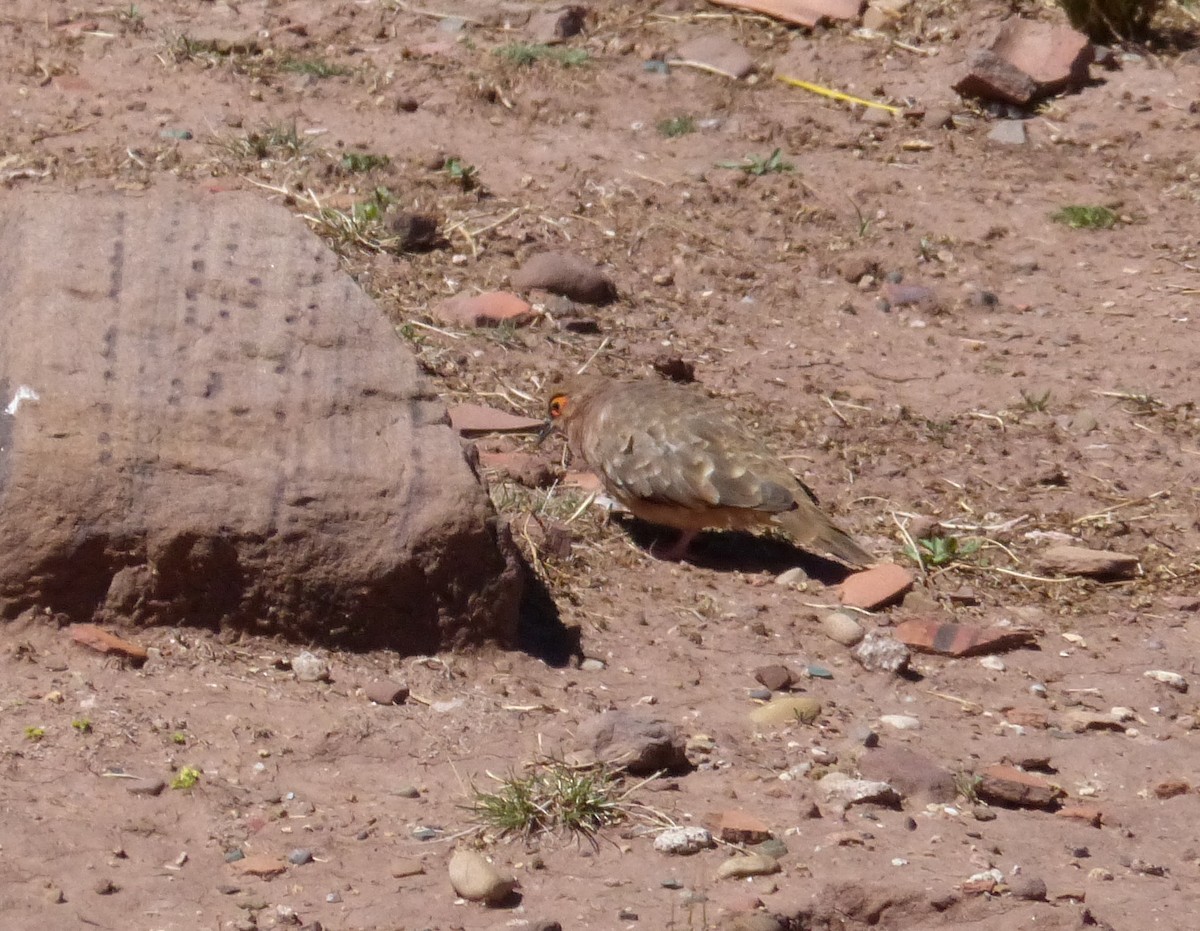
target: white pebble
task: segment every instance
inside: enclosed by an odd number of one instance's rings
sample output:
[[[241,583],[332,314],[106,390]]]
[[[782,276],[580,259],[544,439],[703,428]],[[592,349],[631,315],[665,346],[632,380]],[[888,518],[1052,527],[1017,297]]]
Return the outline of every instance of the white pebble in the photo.
[[[880,723],[897,730],[918,730],[921,726],[920,720],[916,716],[897,714],[882,715],[879,719]]]
[[[1184,692],[1188,691],[1188,684],[1186,679],[1181,675],[1177,673],[1163,670],[1149,670],[1144,673],[1145,677],[1150,678],[1162,683],[1175,691]]]

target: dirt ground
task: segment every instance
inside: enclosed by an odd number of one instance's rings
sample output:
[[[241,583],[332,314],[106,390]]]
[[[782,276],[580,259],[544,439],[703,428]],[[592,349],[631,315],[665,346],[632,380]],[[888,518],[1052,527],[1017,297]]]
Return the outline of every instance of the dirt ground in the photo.
[[[733,927],[756,909],[791,927],[1192,929],[1200,902],[1196,699],[1143,676],[1154,669],[1196,680],[1200,562],[1200,304],[1200,66],[1185,9],[1172,8],[1175,43],[1118,51],[1118,67],[1028,115],[1026,145],[988,141],[996,117],[952,92],[967,53],[1013,11],[1056,21],[1049,5],[912,1],[893,23],[900,46],[838,26],[809,33],[699,2],[593,3],[584,34],[524,62],[511,49],[537,39],[521,5],[362,2],[153,0],[131,6],[10,0],[0,11],[0,182],[20,189],[138,191],[176,178],[214,192],[251,187],[306,214],[395,323],[448,403],[469,400],[540,418],[544,379],[588,361],[597,372],[652,377],[654,363],[689,362],[703,387],[741,410],[862,542],[905,565],[905,535],[963,537],[960,560],[927,569],[903,604],[862,621],[883,628],[914,617],[1033,627],[1040,645],[989,660],[916,656],[910,678],[862,669],[819,625],[835,598],[828,566],[723,534],[702,539],[695,563],[659,563],[645,549],[653,534],[606,515],[569,483],[533,489],[492,471],[493,496],[589,662],[548,663],[522,650],[459,656],[329,655],[331,682],[300,682],[284,663],[304,646],[185,628],[133,631],[152,656],[141,670],[81,649],[51,624],[10,624],[0,662],[0,928],[424,929]],[[563,837],[503,841],[476,834],[470,792],[546,753],[571,751],[578,723],[610,708],[652,711],[692,737],[697,770],[637,790],[659,821],[710,826],[728,809],[763,819],[790,850],[776,876],[717,880],[727,848],[678,859],[652,850],[653,825],[635,818],[590,844]],[[554,247],[601,262],[621,296],[602,309],[547,298],[533,326],[463,331],[432,324],[427,308],[458,291],[499,289],[527,255]],[[809,778],[778,778],[808,760],[854,773],[867,727],[888,747],[912,747],[957,775],[964,794],[955,804],[830,809]],[[972,775],[999,761],[1040,760],[1071,801],[1100,808],[1101,827],[1040,811],[975,805]],[[828,669],[804,686],[825,708],[816,723],[757,733],[749,723],[758,666]],[[456,900],[445,875],[450,850],[475,841],[521,879],[520,901],[498,910]],[[1040,571],[1038,550],[1066,539],[1139,557],[1136,578],[1106,584]],[[737,40],[758,62],[756,81],[651,63],[702,34]],[[425,252],[374,251],[372,210],[434,216],[444,240]],[[948,110],[952,127],[914,117],[885,120],[771,79],[774,71],[929,114]],[[230,852],[285,858],[299,848],[315,858],[268,880],[241,874]],[[1050,216],[1068,205],[1107,205],[1118,217],[1112,229],[1072,229]],[[1064,715],[1129,708],[1123,729],[1073,733]],[[377,678],[407,682],[414,696],[403,706],[373,706],[360,689]],[[200,772],[195,786],[133,795],[129,778],[175,780],[187,766]],[[717,165],[778,151],[793,170],[760,174]],[[334,235],[322,209],[360,205],[357,232]],[[917,305],[884,300],[897,277],[930,290]],[[962,885],[992,867],[1005,881],[989,896]],[[1030,876],[1046,883],[1044,902],[1003,891]],[[810,580],[776,585],[781,562],[810,569]],[[480,440],[483,450],[530,450],[521,437]],[[893,713],[917,717],[920,730],[893,730],[878,720]],[[537,453],[557,467],[560,445]]]

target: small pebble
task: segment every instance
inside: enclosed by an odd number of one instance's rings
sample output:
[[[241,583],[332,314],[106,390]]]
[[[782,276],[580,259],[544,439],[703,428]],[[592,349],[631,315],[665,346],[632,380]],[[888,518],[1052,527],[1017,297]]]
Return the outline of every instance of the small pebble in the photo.
[[[589,658],[583,660],[580,665],[580,669],[584,671],[594,672],[604,670],[606,667],[604,662],[598,659]]]
[[[129,782],[126,786],[126,791],[133,795],[151,796],[152,797],[160,795],[166,787],[165,781],[160,779],[142,779]]]
[[[736,855],[726,860],[718,867],[716,874],[718,878],[743,878],[752,876],[773,874],[781,870],[780,864],[772,857],[761,854]]]
[[[289,862],[295,865],[303,865],[312,862],[313,858],[311,851],[303,848],[298,848],[291,851],[288,856]]]
[[[785,586],[798,585],[808,580],[808,575],[800,567],[793,567],[783,572],[775,578],[775,584]]]
[[[454,851],[448,865],[449,879],[454,890],[460,897],[493,905],[503,902],[513,891],[517,884],[514,878],[497,870],[483,855],[474,850],[459,848]]]
[[[364,688],[365,697],[373,703],[384,706],[404,704],[409,695],[409,687],[403,684],[386,681],[374,681]]]
[[[752,853],[767,856],[777,860],[784,858],[789,852],[788,848],[785,842],[779,838],[771,837],[766,840],[748,847],[747,850]]]
[[[677,855],[689,855],[716,846],[714,839],[708,830],[699,826],[689,826],[666,830],[656,837],[653,844],[655,850],[662,853]]]
[[[900,673],[907,669],[911,656],[909,649],[903,644],[887,634],[879,631],[871,631],[853,650],[852,655],[866,670]]]
[[[880,723],[897,730],[917,730],[921,728],[920,720],[916,716],[897,714],[882,715],[879,719]]]
[[[1144,673],[1144,676],[1159,682],[1171,689],[1183,693],[1188,691],[1188,684],[1186,679],[1181,675],[1174,672],[1162,670],[1149,670]]]
[[[847,613],[843,612],[832,612],[821,619],[822,630],[830,639],[844,646],[851,647],[856,645],[863,639],[864,630],[857,620]]]
[[[1016,898],[1031,901],[1045,901],[1047,897],[1047,885],[1040,877],[1014,877],[1010,883],[1011,894]]]
[[[395,878],[406,878],[421,875],[425,872],[423,864],[419,860],[409,859],[402,859],[395,862],[391,869],[391,875]]]
[[[327,663],[309,651],[303,651],[291,660],[291,668],[297,680],[307,682],[327,681],[330,677],[330,671]]]

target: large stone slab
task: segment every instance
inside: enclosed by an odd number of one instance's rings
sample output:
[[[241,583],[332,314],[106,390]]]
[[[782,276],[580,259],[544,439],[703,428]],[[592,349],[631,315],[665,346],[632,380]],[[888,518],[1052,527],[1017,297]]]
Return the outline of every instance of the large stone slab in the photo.
[[[0,197],[0,277],[5,289],[0,335],[0,617],[38,608],[65,619],[238,626],[335,644],[424,652],[483,639],[508,639],[514,634],[521,578],[514,550],[447,422],[444,407],[420,380],[414,360],[376,306],[338,266],[336,257],[289,212],[247,192],[210,194],[171,185],[139,196],[12,193]]]

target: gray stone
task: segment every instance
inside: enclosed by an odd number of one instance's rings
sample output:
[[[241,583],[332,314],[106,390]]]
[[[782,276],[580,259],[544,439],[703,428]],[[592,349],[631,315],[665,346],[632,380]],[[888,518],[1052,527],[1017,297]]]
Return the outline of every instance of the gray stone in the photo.
[[[902,748],[873,749],[859,758],[859,770],[865,778],[884,781],[893,786],[907,798],[916,798],[933,802],[952,802],[956,796],[957,792],[953,774],[922,754]]]
[[[676,54],[679,59],[697,62],[708,66],[736,79],[744,78],[754,70],[755,66],[752,57],[742,46],[730,39],[716,35],[705,35],[692,40],[678,47]]]
[[[0,280],[5,281],[4,338],[0,347],[0,472],[0,613],[10,616],[35,605],[73,620],[226,626],[344,645],[426,653],[484,639],[513,640],[521,585],[518,557],[434,398],[384,314],[339,267],[339,259],[287,210],[251,193],[211,194],[165,181],[136,196],[6,192],[0,199]]]
[[[1032,901],[1046,901],[1048,893],[1047,886],[1044,880],[1039,877],[1029,876],[1017,876],[1012,878],[1009,884],[1011,893],[1015,898]]]
[[[376,680],[368,684],[364,689],[364,693],[369,701],[383,706],[402,704],[406,701],[410,693],[409,687],[405,684],[384,680]]]
[[[327,681],[330,677],[330,669],[328,663],[309,651],[303,651],[290,661],[291,668],[298,681],[307,682]]]
[[[131,781],[126,786],[126,791],[133,795],[156,796],[160,795],[166,787],[165,780],[151,778]]]
[[[832,612],[822,618],[821,625],[826,636],[843,646],[852,647],[859,643],[864,637],[864,629],[855,618],[844,612]]]
[[[732,878],[739,879],[759,875],[768,875],[779,872],[781,868],[777,860],[770,856],[763,854],[756,853],[733,856],[721,863],[716,872],[718,879]]]
[[[1152,679],[1165,685],[1172,690],[1183,693],[1188,691],[1189,685],[1185,677],[1178,673],[1172,671],[1160,670],[1150,670],[1143,673],[1144,677]]]
[[[661,719],[628,711],[618,710],[605,712],[581,724],[577,731],[577,738],[595,758],[623,768],[631,773],[648,775],[658,771],[681,772],[691,769],[685,753],[685,739],[675,725]]]
[[[1073,433],[1079,435],[1087,435],[1099,428],[1099,422],[1095,414],[1090,411],[1084,410],[1078,412],[1071,417],[1068,424],[1068,429]]]
[[[689,826],[669,829],[659,834],[655,839],[653,845],[655,850],[663,853],[675,855],[691,855],[701,850],[715,847],[716,843],[708,829],[698,826]]]
[[[1027,135],[1024,122],[1020,120],[1000,120],[988,134],[988,139],[993,142],[1006,145],[1024,145],[1027,141]]]
[[[456,894],[465,899],[482,902],[488,905],[499,905],[512,894],[518,883],[510,874],[498,870],[479,852],[465,848],[458,848],[452,853],[448,866],[449,880]]]
[[[909,649],[903,644],[884,633],[877,631],[870,631],[863,640],[854,650],[852,655],[865,669],[892,672],[901,672],[907,668],[911,655]]]
[[[921,726],[920,720],[916,716],[900,714],[886,714],[879,717],[880,723],[895,730],[907,731],[908,730],[919,730]]]
[[[615,300],[617,295],[616,288],[610,278],[592,262],[572,254],[560,252],[544,252],[533,255],[510,277],[513,290],[522,291],[538,289],[567,297],[578,302],[601,305]]]
[[[769,856],[777,860],[779,860],[787,856],[789,852],[788,848],[785,842],[779,838],[771,837],[759,843],[751,845],[747,848],[748,852]]]
[[[876,780],[856,779],[840,772],[832,772],[821,778],[817,784],[818,789],[827,801],[838,801],[848,806],[863,803],[872,803],[895,807],[900,805],[901,797],[895,788],[886,782]]]
[[[1136,556],[1069,545],[1048,547],[1037,556],[1037,564],[1041,571],[1083,576],[1106,580],[1129,578],[1136,573],[1139,561]]]

